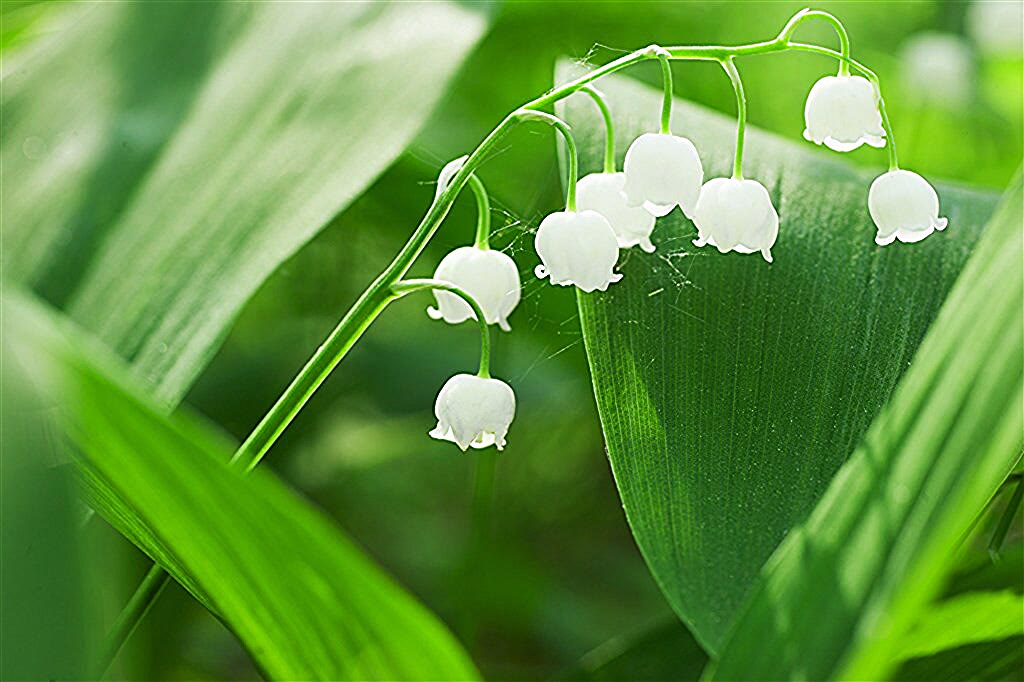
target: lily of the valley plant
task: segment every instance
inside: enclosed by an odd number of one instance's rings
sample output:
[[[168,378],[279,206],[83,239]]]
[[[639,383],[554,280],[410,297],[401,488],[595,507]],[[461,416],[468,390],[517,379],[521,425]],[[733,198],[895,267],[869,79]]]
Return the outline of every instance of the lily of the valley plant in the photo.
[[[889,170],[871,183],[866,206],[877,228],[876,245],[917,242],[946,227],[935,190],[922,176],[899,167],[893,133],[876,74],[851,57],[848,35],[838,19],[822,11],[803,10],[792,17],[773,40],[734,46],[649,46],[625,55],[552,90],[508,114],[471,153],[447,164],[440,172],[435,197],[423,219],[392,262],[363,293],[237,452],[232,462],[249,470],[257,464],[306,402],[388,303],[413,292],[432,291],[437,303],[427,311],[431,318],[454,324],[474,319],[482,331],[479,372],[455,374],[441,389],[434,408],[438,423],[429,435],[456,444],[460,449],[504,447],[517,402],[509,384],[490,376],[489,324],[510,332],[509,319],[520,300],[520,269],[508,255],[490,248],[490,204],[483,183],[476,174],[489,152],[520,123],[538,122],[554,127],[567,144],[568,178],[565,208],[545,216],[536,231],[537,277],[585,292],[603,291],[624,278],[615,269],[620,250],[638,246],[647,253],[656,250],[657,219],[678,209],[696,225],[696,246],[743,254],[758,253],[770,265],[780,229],[780,216],[765,185],[743,174],[746,103],[743,84],[736,62],[743,58],[788,51],[810,53],[837,60],[838,74],[820,79],[810,88],[805,107],[805,139],[838,152],[850,152],[865,144],[888,149]],[[734,88],[737,105],[737,130],[732,176],[706,179],[699,151],[687,137],[672,133],[672,61],[717,61]],[[594,83],[611,73],[656,59],[662,69],[664,93],[659,130],[642,134],[629,146],[621,172],[616,168],[613,114]],[[442,258],[432,279],[405,279],[409,269],[438,229],[456,198],[468,184],[479,205],[475,240]],[[603,170],[579,179],[576,144],[570,126],[547,110],[557,102],[579,92],[592,98],[603,116],[606,140]],[[142,616],[167,576],[155,566],[120,618],[122,636]],[[839,36],[839,51],[792,40],[797,27],[810,20],[826,21]],[[874,247],[865,234],[865,249]]]

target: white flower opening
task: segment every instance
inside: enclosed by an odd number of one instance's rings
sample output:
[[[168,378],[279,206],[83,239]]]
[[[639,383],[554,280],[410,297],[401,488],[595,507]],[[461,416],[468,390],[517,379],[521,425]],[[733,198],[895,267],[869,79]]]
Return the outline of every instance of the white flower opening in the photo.
[[[653,215],[659,217],[666,215],[678,204],[687,217],[691,217],[699,194],[704,175],[700,158],[694,144],[686,138],[672,135],[648,133],[640,136],[631,144],[626,154],[624,164],[625,184],[623,188],[627,206],[632,207],[642,206]]]
[[[874,241],[879,245],[887,245],[898,239],[901,243],[911,243],[921,241],[937,230],[944,230],[948,223],[947,218],[939,217],[939,200],[935,189],[919,174],[905,170],[888,171],[874,180],[869,190],[868,201],[869,212],[878,230]]]
[[[733,251],[744,253],[760,252],[767,262],[772,262],[771,248],[774,244],[778,235],[779,218],[765,187],[757,181],[725,178],[716,178],[707,182],[702,188],[693,219],[698,229],[698,239],[693,242],[698,247],[709,245],[714,246],[722,253]]]
[[[869,81],[859,76],[826,76],[815,83],[807,97],[804,114],[806,128],[803,134],[805,139],[839,152],[849,152],[865,144],[878,148],[885,147],[885,134],[879,109],[878,93]]]
[[[510,331],[508,317],[519,303],[521,296],[521,284],[518,269],[513,259],[503,252],[467,246],[455,249],[444,257],[435,271],[434,279],[448,282],[457,286],[474,298],[484,313],[487,324],[496,324],[504,331]],[[443,319],[446,323],[454,324],[477,319],[472,309],[460,296],[447,291],[434,289],[437,306],[426,309],[428,314],[434,320]]]
[[[433,438],[456,443],[464,452],[470,447],[479,448],[494,446],[500,451],[504,448],[509,427],[514,418],[516,402],[514,393],[510,386],[501,380],[466,374],[457,374],[449,379],[442,388],[435,403],[435,414],[439,424],[428,434]]]
[[[650,237],[655,225],[655,217],[642,207],[629,207],[622,192],[626,182],[625,173],[592,173],[581,179],[577,185],[577,205],[580,210],[593,210],[604,216],[609,223],[615,235],[619,248],[629,248],[638,244],[645,252],[652,253],[655,249]]]
[[[614,231],[606,218],[592,209],[576,212],[554,212],[545,217],[538,229],[535,241],[535,248],[542,262],[535,270],[535,274],[542,279],[550,277],[551,283],[565,286],[574,285],[583,291],[606,290],[609,284],[619,281],[623,275],[612,272],[618,258],[618,244]]]

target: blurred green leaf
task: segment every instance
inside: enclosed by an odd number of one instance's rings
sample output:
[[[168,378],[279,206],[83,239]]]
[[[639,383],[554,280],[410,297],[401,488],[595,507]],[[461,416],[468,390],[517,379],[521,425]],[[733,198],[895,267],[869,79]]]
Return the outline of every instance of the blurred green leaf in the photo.
[[[1005,639],[972,643],[939,652],[933,655],[904,662],[890,679],[900,682],[961,682],[968,679],[977,682],[1013,682],[1022,678],[1024,670],[1024,636],[1016,636]]]
[[[99,614],[87,579],[88,555],[83,545],[79,526],[84,512],[70,467],[52,466],[61,443],[51,427],[52,415],[34,393],[25,367],[10,361],[8,334],[0,338],[0,545],[0,680],[79,680],[88,678],[89,647],[96,642],[94,636]]]
[[[813,146],[748,128],[745,175],[765,183],[782,218],[772,265],[755,255],[723,254],[690,246],[696,229],[679,211],[659,220],[653,235],[657,253],[626,252],[619,261],[625,279],[605,293],[578,296],[582,323],[608,453],[630,525],[649,566],[676,611],[710,652],[718,650],[765,562],[793,526],[803,522],[890,395],[974,245],[996,200],[989,194],[938,184],[943,212],[952,227],[920,244],[877,248],[866,202],[871,174],[822,155]],[[729,117],[676,100],[673,130],[692,139],[701,153],[706,179],[730,174],[736,122]],[[661,93],[622,76],[601,80],[615,118],[620,152],[639,134],[656,130]],[[603,129],[594,105],[583,96],[568,99],[563,110],[579,136],[582,173],[600,169]],[[567,80],[575,68],[563,63],[557,80]]]
[[[1024,634],[1024,596],[1009,590],[994,592],[969,592],[940,602],[927,609],[900,642],[893,655],[899,659],[919,658],[968,644],[1005,639]]]
[[[708,659],[707,655],[684,625],[676,619],[653,628],[637,636],[616,638],[605,643],[585,656],[576,670],[558,678],[567,682],[619,682],[623,680],[634,682],[694,682],[699,679]]]
[[[762,578],[717,664],[714,679],[826,679],[838,676],[851,679],[880,679],[891,669],[909,631],[951,570],[957,548],[1020,456],[1024,440],[1024,276],[1021,266],[1022,180],[1019,174],[895,393],[805,524],[794,529],[766,566]]]
[[[57,17],[64,25],[5,67],[1,156],[6,177],[18,177],[18,183],[4,183],[3,265],[8,277],[27,283],[53,303],[66,304],[73,317],[127,359],[165,402],[176,403],[214,352],[236,314],[259,284],[372,182],[409,143],[443,93],[451,76],[485,29],[485,16],[463,5],[445,2],[401,4],[182,3],[114,3],[77,6]]]
[[[60,412],[63,428],[73,440],[93,478],[126,506],[112,504],[100,506],[106,517],[121,515],[114,525],[139,525],[143,536],[159,537],[165,553],[151,552],[169,572],[183,580],[233,630],[268,677],[280,679],[470,679],[477,676],[472,663],[443,625],[367,560],[331,523],[268,473],[258,471],[246,477],[225,465],[231,453],[187,412],[169,420],[102,348],[24,297],[7,295],[3,303],[15,358],[28,368],[38,391]]]

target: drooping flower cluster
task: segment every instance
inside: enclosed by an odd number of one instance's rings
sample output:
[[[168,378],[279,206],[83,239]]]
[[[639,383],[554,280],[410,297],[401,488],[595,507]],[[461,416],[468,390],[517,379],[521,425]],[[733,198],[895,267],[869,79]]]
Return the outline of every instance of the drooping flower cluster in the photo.
[[[562,286],[574,285],[582,292],[604,291],[624,277],[615,271],[620,249],[638,247],[649,254],[657,249],[652,238],[658,220],[678,208],[696,227],[695,247],[712,246],[722,253],[760,254],[769,264],[779,232],[780,216],[765,185],[742,174],[746,102],[740,77],[731,56],[719,59],[736,92],[738,112],[736,149],[732,176],[705,179],[704,164],[693,141],[670,132],[672,86],[668,51],[652,45],[646,55],[661,60],[665,92],[660,132],[640,134],[628,147],[622,171],[616,170],[612,116],[601,94],[588,85],[575,87],[594,98],[605,120],[606,136],[604,169],[577,180],[576,146],[568,125],[550,114],[525,108],[512,115],[520,120],[539,120],[557,128],[568,146],[569,175],[566,208],[549,214],[539,223],[534,243],[540,263],[535,269],[536,276]],[[878,245],[919,242],[948,224],[939,214],[939,199],[934,189],[922,176],[898,167],[889,124],[875,75],[849,58],[846,32],[831,15],[807,10],[794,16],[777,40],[786,43],[796,26],[813,15],[830,19],[840,35],[843,50],[838,75],[820,78],[811,88],[804,106],[804,139],[837,152],[850,152],[864,145],[889,150],[890,170],[875,179],[868,192],[868,212],[877,229],[875,240]],[[477,243],[452,250],[438,265],[434,277],[459,289],[435,289],[437,307],[428,309],[429,316],[453,324],[476,318],[478,310],[486,323],[510,331],[508,320],[521,299],[519,268],[507,254],[488,248],[487,198],[478,180],[470,175],[480,208]],[[480,375],[457,374],[441,389],[435,408],[438,424],[431,436],[457,443],[460,448],[495,446],[501,450],[515,410],[515,397],[510,386],[486,373],[483,361]],[[462,168],[468,156],[449,163],[439,175],[438,197]],[[850,75],[851,65],[864,75]]]
[[[816,82],[809,93],[805,108],[805,138],[839,152],[851,151],[865,144],[880,148],[886,145],[878,88],[862,76],[826,76]],[[876,243],[883,246],[898,240],[905,243],[921,241],[936,230],[944,230],[948,220],[939,217],[939,200],[934,188],[919,174],[896,168],[894,155],[890,155],[892,169],[874,180],[869,190],[868,203],[869,213],[877,228]]]

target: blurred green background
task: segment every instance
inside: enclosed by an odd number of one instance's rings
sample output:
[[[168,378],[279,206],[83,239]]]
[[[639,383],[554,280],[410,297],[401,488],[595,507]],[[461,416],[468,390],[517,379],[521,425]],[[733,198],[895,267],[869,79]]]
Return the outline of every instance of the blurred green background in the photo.
[[[514,334],[497,336],[492,371],[516,386],[520,410],[498,464],[494,537],[485,561],[467,574],[463,562],[470,531],[472,457],[428,438],[435,393],[449,375],[475,366],[478,338],[474,327],[447,328],[425,316],[429,297],[414,297],[388,309],[275,446],[266,462],[337,521],[384,567],[470,642],[470,651],[488,679],[544,679],[572,668],[583,655],[612,637],[639,631],[673,617],[631,539],[603,450],[572,291],[545,286],[533,278],[532,228],[561,202],[553,134],[545,129],[518,130],[479,174],[493,195],[496,233],[491,242],[516,257],[524,279],[523,301],[511,319]],[[552,86],[553,65],[562,55],[597,65],[642,45],[736,43],[770,38],[803,3],[679,2],[512,2],[490,8],[493,25],[412,147],[372,188],[280,269],[247,305],[226,343],[185,400],[235,439],[243,439],[343,312],[404,241],[433,197],[435,172],[447,161],[468,152],[508,111]],[[880,74],[904,165],[927,176],[1002,189],[1017,168],[1022,142],[1022,75],[1020,50],[979,44],[980,12],[972,3],[946,2],[816,3],[841,18],[849,31],[855,56]],[[176,586],[165,594],[116,662],[113,676],[154,679],[249,679],[256,675],[244,652],[218,621]],[[800,139],[804,98],[814,80],[835,69],[827,59],[791,54],[742,60],[751,124]],[[91,576],[103,621],[110,623],[149,565],[148,559],[97,520],[87,525],[89,555],[109,557]],[[714,64],[676,65],[676,94],[727,113],[733,110],[732,88]],[[4,3],[3,50],[27,49],[61,6]],[[471,241],[475,220],[473,200],[463,197],[412,273],[426,277],[446,251]],[[863,150],[848,156],[853,162],[882,168],[884,151]],[[800,39],[833,46],[835,38],[823,27],[806,27]],[[630,70],[631,75],[656,84],[659,72],[653,63]]]

